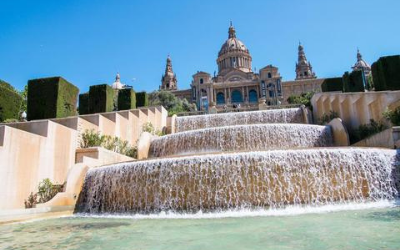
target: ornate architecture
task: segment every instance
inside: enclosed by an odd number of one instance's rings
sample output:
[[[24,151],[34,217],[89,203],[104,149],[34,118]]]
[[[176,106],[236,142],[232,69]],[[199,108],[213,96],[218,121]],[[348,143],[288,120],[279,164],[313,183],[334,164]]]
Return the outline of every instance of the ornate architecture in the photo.
[[[289,82],[282,82],[282,78],[277,67],[270,65],[264,67],[257,72],[253,72],[252,67],[252,57],[249,50],[242,41],[237,38],[236,31],[231,22],[228,32],[228,39],[222,44],[216,61],[218,68],[218,75],[215,71],[213,76],[206,72],[200,71],[194,74],[189,90],[175,90],[171,91],[179,98],[186,98],[191,102],[196,103],[199,110],[208,110],[209,107],[215,107],[220,110],[230,107],[240,107],[252,109],[258,109],[260,104],[275,105],[286,104],[289,96],[293,94],[298,95],[309,91],[313,91],[317,92],[321,91],[321,84],[324,79],[317,79],[312,69],[311,65],[307,60],[305,55],[303,46],[299,44],[299,57],[296,66],[296,80]],[[169,89],[167,84],[172,82],[163,76],[161,89]],[[166,76],[168,72],[170,76],[176,78],[172,71],[169,58],[167,62]],[[168,71],[169,66],[171,71]]]
[[[315,74],[312,69],[311,63],[307,61],[307,59],[304,51],[304,47],[299,42],[298,51],[298,61],[296,64],[296,80],[310,79],[314,79],[316,78]]]
[[[118,72],[115,79],[115,82],[111,85],[113,89],[117,90],[122,89],[126,86],[120,82],[120,76]]]
[[[360,70],[364,72],[365,76],[369,76],[371,72],[371,66],[366,62],[362,59],[362,56],[359,50],[357,48],[357,61],[353,67],[352,66],[353,71],[355,71]]]
[[[161,84],[162,85],[158,88],[161,90],[177,90],[177,80],[176,76],[173,71],[172,66],[172,62],[170,57],[168,54],[167,60],[166,67],[164,75],[162,75]]]

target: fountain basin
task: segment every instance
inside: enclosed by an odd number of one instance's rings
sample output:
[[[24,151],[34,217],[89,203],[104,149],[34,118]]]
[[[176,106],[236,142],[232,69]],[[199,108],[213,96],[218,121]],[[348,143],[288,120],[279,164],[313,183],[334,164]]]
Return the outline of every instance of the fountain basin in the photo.
[[[333,145],[331,129],[329,126],[324,126],[300,124],[256,124],[254,125],[243,125],[220,127],[188,131],[169,135],[157,138],[152,141],[149,152],[151,157],[162,157],[174,155],[188,155],[200,153],[211,152],[246,151],[256,151],[276,149],[302,148],[317,147],[327,147]]]
[[[299,108],[291,108],[289,109],[283,109],[267,110],[246,112],[203,115],[192,116],[178,117],[176,119],[176,132],[184,132],[184,131],[201,129],[214,127],[229,126],[249,124],[283,123],[304,123],[303,109]]]
[[[222,154],[150,160],[113,165],[90,170],[87,174],[83,188],[75,208],[75,212],[86,213],[114,213],[143,214],[164,211],[191,212],[204,211],[218,211],[237,208],[282,208],[289,204],[301,204],[316,205],[352,201],[372,201],[382,199],[393,199],[397,194],[396,184],[398,183],[399,159],[396,150],[353,148],[331,148],[318,149],[284,150]]]

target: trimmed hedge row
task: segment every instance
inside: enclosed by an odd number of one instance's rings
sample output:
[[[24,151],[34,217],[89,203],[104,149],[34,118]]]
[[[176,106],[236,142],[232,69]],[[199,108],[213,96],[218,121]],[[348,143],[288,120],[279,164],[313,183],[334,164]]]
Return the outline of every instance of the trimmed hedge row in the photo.
[[[89,114],[89,93],[84,93],[79,95],[79,113],[80,115]]]
[[[393,90],[400,90],[400,55],[393,56],[380,57],[376,62],[372,64],[372,72],[374,85],[376,91]]]
[[[19,94],[7,87],[2,84],[0,86],[0,122],[2,122],[8,119],[19,119],[19,114],[23,99],[22,98]]]
[[[79,90],[78,88],[61,77],[53,77],[49,78],[45,78],[29,80],[28,85],[27,115],[28,120],[59,118],[77,115],[76,114],[76,107]]]
[[[364,87],[363,76],[363,72],[361,71],[354,71],[350,73],[346,71],[344,75],[343,76],[343,92],[364,92],[365,88]]]
[[[136,107],[144,107],[148,106],[148,94],[145,92],[139,92],[137,93],[136,94]]]
[[[321,85],[322,92],[326,92],[341,91],[343,90],[343,82],[342,77],[336,77],[334,78],[328,78],[324,79],[323,83]]]
[[[135,109],[136,107],[136,93],[132,90],[134,89],[122,89],[118,91],[118,110],[124,110]]]
[[[96,113],[109,112],[113,111],[114,107],[113,101],[114,99],[114,91],[110,86],[106,84],[101,84],[103,85],[98,85],[90,86],[89,93],[89,113],[91,114]]]

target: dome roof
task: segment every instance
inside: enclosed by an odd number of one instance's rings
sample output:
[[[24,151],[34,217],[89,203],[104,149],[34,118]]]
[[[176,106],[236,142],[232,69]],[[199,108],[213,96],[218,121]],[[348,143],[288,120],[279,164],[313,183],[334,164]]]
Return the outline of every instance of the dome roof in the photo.
[[[242,41],[236,38],[236,33],[235,28],[231,25],[229,28],[229,37],[222,46],[220,50],[218,55],[220,56],[228,52],[241,51],[246,53],[249,54],[249,51]]]
[[[126,86],[120,82],[120,77],[119,73],[117,73],[115,82],[111,85],[113,89],[122,89]]]
[[[370,70],[371,68],[371,66],[366,62],[362,59],[362,56],[358,49],[357,54],[357,61],[353,67],[352,66],[353,70],[356,70],[365,69]]]

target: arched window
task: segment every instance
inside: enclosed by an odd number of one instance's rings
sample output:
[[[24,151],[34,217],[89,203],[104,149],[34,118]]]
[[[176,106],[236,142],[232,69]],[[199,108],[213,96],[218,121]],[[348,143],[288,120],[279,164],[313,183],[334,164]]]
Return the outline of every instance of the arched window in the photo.
[[[257,91],[253,89],[249,91],[249,101],[250,103],[254,103],[258,102],[258,100]]]
[[[272,76],[270,72],[268,74],[268,78],[272,78]]]
[[[238,90],[233,90],[235,91],[232,91],[231,97],[232,103],[242,103],[243,101],[242,93]]]
[[[200,78],[200,84],[203,84],[204,82],[203,78]]]
[[[275,97],[275,85],[271,83],[269,83],[267,87],[269,95],[269,97]]]
[[[225,104],[225,98],[224,93],[220,92],[218,92],[217,95],[216,99],[217,105],[220,105]]]

